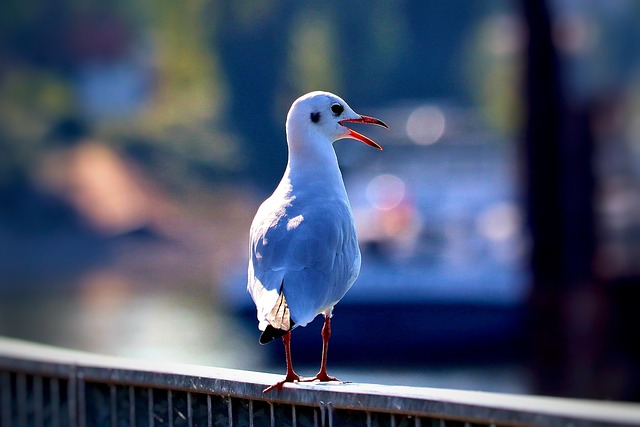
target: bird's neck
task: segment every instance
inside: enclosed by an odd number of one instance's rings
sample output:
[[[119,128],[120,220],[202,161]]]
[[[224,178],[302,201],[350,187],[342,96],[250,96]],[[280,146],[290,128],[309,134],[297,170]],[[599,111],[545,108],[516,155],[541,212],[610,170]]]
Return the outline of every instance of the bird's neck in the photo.
[[[284,178],[298,191],[306,189],[320,195],[340,197],[346,197],[346,192],[335,152],[330,142],[307,139],[305,143],[295,144],[289,144],[289,152],[288,163]]]

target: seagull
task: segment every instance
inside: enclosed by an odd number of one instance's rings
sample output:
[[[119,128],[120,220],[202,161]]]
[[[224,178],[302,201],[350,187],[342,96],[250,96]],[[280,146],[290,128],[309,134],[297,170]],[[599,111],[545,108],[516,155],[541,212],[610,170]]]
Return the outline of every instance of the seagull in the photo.
[[[367,137],[347,127],[347,123],[361,123],[389,127],[381,120],[355,113],[344,100],[329,92],[315,91],[302,96],[292,104],[286,119],[286,132],[288,148],[288,161],[283,177],[272,195],[261,204],[250,227],[250,253],[247,288],[257,308],[258,329],[262,331],[259,341],[261,345],[282,337],[284,343],[287,370],[285,379],[265,389],[264,393],[281,388],[287,382],[310,381],[339,381],[327,374],[327,355],[333,307],[340,301],[353,284],[360,272],[361,256],[352,211],[332,142],[345,138],[355,139],[380,150],[381,146]],[[319,313],[324,315],[322,356],[320,369],[315,377],[302,380],[293,370],[291,356],[291,332],[294,328],[308,325]]]

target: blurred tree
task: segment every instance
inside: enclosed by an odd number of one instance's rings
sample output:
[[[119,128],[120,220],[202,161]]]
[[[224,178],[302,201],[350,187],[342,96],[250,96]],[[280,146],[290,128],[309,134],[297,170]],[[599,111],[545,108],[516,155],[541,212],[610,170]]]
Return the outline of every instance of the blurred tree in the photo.
[[[286,160],[286,148],[283,132],[283,125],[286,111],[274,114],[275,101],[281,99],[280,91],[290,92],[281,83],[281,76],[286,75],[289,35],[295,5],[291,0],[272,4],[253,0],[244,2],[225,1],[220,3],[216,14],[218,23],[212,36],[213,47],[220,52],[221,63],[229,85],[229,91],[232,95],[224,119],[233,125],[232,130],[242,136],[243,154],[247,159],[246,175],[267,188],[272,189],[283,171]],[[273,119],[277,115],[279,120]]]
[[[203,0],[180,4],[164,1],[150,3],[109,0],[99,4],[62,0],[38,4],[9,0],[0,6],[0,76],[1,106],[7,140],[29,139],[26,151],[37,152],[42,137],[60,115],[90,118],[95,130],[126,146],[136,145],[136,151],[154,152],[166,160],[149,166],[163,174],[170,158],[174,176],[205,178],[245,174],[241,177],[271,188],[279,178],[286,160],[283,130],[284,117],[292,100],[303,92],[316,89],[334,90],[359,105],[429,97],[466,98],[468,91],[462,83],[466,76],[456,71],[463,60],[463,46],[479,7],[460,0],[446,6],[407,0],[396,5],[384,2],[327,2],[320,7],[307,2],[284,1],[270,6],[254,0],[210,2]]]
[[[219,16],[219,4],[203,0],[198,0],[183,4],[170,1],[140,2],[138,8],[144,25],[135,52],[146,64],[141,65],[150,68],[147,78],[152,83],[148,103],[123,131],[120,136],[124,139],[135,136],[135,140],[146,147],[136,147],[136,152],[143,150],[162,154],[155,157],[157,164],[150,165],[156,174],[160,174],[165,182],[170,182],[182,191],[190,187],[193,181],[206,181],[236,173],[246,166],[240,154],[236,136],[232,132],[224,114],[230,101],[229,91],[219,58],[219,50],[210,42],[221,23]]]
[[[343,74],[341,70],[337,49],[339,45],[336,39],[337,29],[326,7],[320,9],[314,5],[305,4],[293,20],[289,43],[290,49],[288,60],[289,66],[288,79],[296,93],[303,94],[315,90],[325,90],[340,93],[342,84]]]
[[[373,104],[396,99],[446,98],[466,101],[468,90],[462,82],[465,77],[459,70],[464,57],[463,48],[475,17],[484,8],[481,4],[458,0],[446,2],[424,2],[417,0],[407,0],[397,3],[356,1],[336,4],[332,15],[338,24],[341,55],[340,66],[344,68],[344,97],[357,99],[363,103]]]
[[[503,4],[496,10],[487,10],[483,15],[478,17],[478,23],[468,40],[466,47],[468,59],[467,65],[460,68],[464,71],[468,89],[475,101],[479,106],[479,111],[494,129],[506,136],[505,141],[512,141],[515,134],[522,127],[522,108],[519,90],[520,78],[522,74],[522,55],[525,36],[521,21],[515,11],[511,10],[510,4]]]

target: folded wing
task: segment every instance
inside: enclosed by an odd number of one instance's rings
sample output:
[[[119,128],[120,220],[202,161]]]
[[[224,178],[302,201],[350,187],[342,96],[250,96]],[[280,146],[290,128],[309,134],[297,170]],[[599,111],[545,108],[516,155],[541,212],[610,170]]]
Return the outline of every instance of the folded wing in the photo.
[[[350,288],[358,274],[360,266],[360,252],[349,206],[344,201],[329,201],[313,204],[314,210],[306,208],[309,204],[289,200],[282,206],[269,206],[268,201],[261,207],[251,227],[249,272],[248,289],[258,309],[259,329],[264,330],[269,323],[268,318],[279,298],[281,292],[285,294],[292,322],[303,327],[318,314],[331,308]]]

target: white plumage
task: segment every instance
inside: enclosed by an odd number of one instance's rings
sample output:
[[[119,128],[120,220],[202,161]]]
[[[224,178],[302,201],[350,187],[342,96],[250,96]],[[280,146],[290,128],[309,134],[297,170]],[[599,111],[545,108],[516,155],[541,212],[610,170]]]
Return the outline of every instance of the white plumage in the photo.
[[[345,126],[347,122],[369,123],[387,127],[381,120],[357,114],[338,96],[325,92],[313,92],[296,99],[287,116],[286,128],[289,153],[287,166],[283,177],[275,191],[259,208],[250,228],[250,259],[248,269],[248,289],[256,305],[259,328],[262,332],[261,344],[281,336],[285,338],[288,363],[288,382],[299,379],[290,367],[289,332],[294,327],[307,325],[320,313],[325,314],[325,326],[327,330],[333,307],[345,294],[353,284],[360,270],[361,258],[350,204],[332,144],[335,140],[347,137],[357,139],[381,150],[378,144]],[[322,369],[326,377],[326,345],[329,340],[323,331],[324,351]],[[319,376],[315,379],[325,380]]]
[[[264,331],[268,323],[267,317],[275,305],[280,292],[284,292],[290,311],[291,320],[298,326],[305,326],[319,314],[330,310],[344,295],[355,281],[360,269],[360,254],[350,206],[343,186],[341,191],[329,191],[325,188],[307,188],[296,179],[288,168],[282,181],[273,195],[262,204],[251,226],[251,257],[248,288],[256,304],[258,312],[259,329]],[[328,169],[326,173],[336,173]]]

